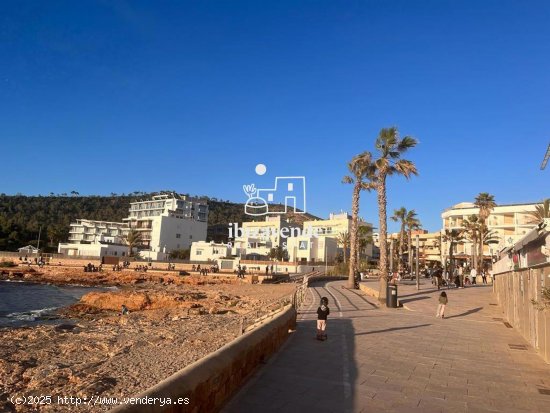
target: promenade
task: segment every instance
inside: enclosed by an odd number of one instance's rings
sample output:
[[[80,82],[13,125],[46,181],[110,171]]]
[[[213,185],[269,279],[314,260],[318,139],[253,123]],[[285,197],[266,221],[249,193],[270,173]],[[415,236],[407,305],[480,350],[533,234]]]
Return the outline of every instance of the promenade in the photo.
[[[544,395],[539,390],[550,389],[550,368],[513,328],[507,328],[503,322],[500,307],[496,305],[491,286],[475,286],[464,289],[447,290],[449,301],[445,319],[435,318],[439,292],[426,281],[418,292],[414,285],[399,285],[399,294],[405,308],[394,309],[378,308],[375,299],[344,288],[345,281],[317,282],[311,286],[305,304],[299,313],[298,327],[280,351],[261,367],[224,409],[223,413],[270,412],[333,412],[550,412],[550,395]],[[328,323],[328,340],[324,342],[315,340],[316,309],[321,295],[329,298],[331,312]]]

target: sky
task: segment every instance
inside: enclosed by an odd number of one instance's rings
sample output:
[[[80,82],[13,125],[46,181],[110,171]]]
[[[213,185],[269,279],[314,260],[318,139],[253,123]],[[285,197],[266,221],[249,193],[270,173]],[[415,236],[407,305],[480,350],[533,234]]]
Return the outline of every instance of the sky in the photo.
[[[398,126],[401,136],[414,136],[420,143],[405,156],[416,164],[420,175],[409,180],[392,176],[388,181],[388,213],[402,206],[416,211],[426,230],[439,230],[442,210],[460,202],[471,201],[480,191],[493,194],[497,203],[535,202],[550,196],[550,168],[539,170],[550,137],[550,1],[487,1],[230,1],[4,1],[0,3],[0,138],[2,153],[0,192],[10,194],[78,193],[82,195],[167,190],[245,202],[243,185],[253,183],[261,189],[272,185],[276,176],[306,176],[308,212],[325,218],[330,212],[351,211],[351,186],[342,184],[349,160],[358,153],[373,150],[376,137],[382,127]],[[376,195],[364,192],[359,215],[378,226]],[[254,167],[262,162],[268,169],[263,176],[256,175]],[[390,220],[389,231],[399,228]]]

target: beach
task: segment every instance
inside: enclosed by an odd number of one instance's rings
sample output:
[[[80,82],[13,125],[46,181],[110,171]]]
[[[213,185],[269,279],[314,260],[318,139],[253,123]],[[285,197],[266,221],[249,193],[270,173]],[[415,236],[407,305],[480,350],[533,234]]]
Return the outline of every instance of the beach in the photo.
[[[182,277],[166,273],[141,273],[130,271],[94,273],[88,274],[78,268],[44,268],[18,276],[28,281],[67,284],[114,286],[118,288],[105,291],[91,291],[74,304],[60,310],[55,324],[0,329],[0,411],[30,411],[28,406],[12,404],[9,399],[14,396],[51,396],[53,403],[40,405],[37,410],[47,412],[94,411],[108,410],[109,406],[78,406],[57,404],[58,398],[90,397],[118,398],[134,396],[195,361],[218,349],[239,335],[241,315],[261,308],[294,290],[294,284],[266,285],[245,283],[232,277]],[[120,315],[121,302],[131,311],[126,315]]]

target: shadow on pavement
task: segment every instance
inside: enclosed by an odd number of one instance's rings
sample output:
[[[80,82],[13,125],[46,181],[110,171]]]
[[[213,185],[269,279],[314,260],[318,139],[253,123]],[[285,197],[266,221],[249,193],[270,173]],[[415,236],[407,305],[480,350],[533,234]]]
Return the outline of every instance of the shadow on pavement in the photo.
[[[400,299],[401,304],[406,304],[410,302],[418,301],[433,298],[430,296],[422,296],[418,297],[409,299]]]
[[[371,331],[359,333],[354,334],[357,335],[364,335],[382,333],[394,331],[412,329],[416,328],[423,327],[431,326],[433,324],[422,324],[413,326],[395,327],[386,329]]]
[[[354,408],[355,391],[358,374],[358,367],[355,358],[355,342],[354,329],[351,320],[337,317],[338,309],[333,305],[327,324],[327,341],[316,340],[316,319],[298,319],[297,329],[285,344],[282,349],[267,361],[266,365],[260,367],[254,375],[222,410],[222,413],[271,413],[313,411],[321,413],[338,412],[352,412]]]
[[[447,316],[444,318],[448,319],[461,317],[465,316],[478,312],[484,308],[482,307],[479,307],[472,309],[462,313],[450,316]]]

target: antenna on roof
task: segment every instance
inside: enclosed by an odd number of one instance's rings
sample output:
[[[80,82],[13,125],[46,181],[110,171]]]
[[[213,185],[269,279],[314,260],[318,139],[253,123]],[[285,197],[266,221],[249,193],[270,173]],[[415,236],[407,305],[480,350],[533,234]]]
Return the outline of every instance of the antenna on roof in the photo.
[[[547,150],[541,165],[541,170],[544,170],[547,164],[549,159],[550,159],[550,142],[547,149]]]

